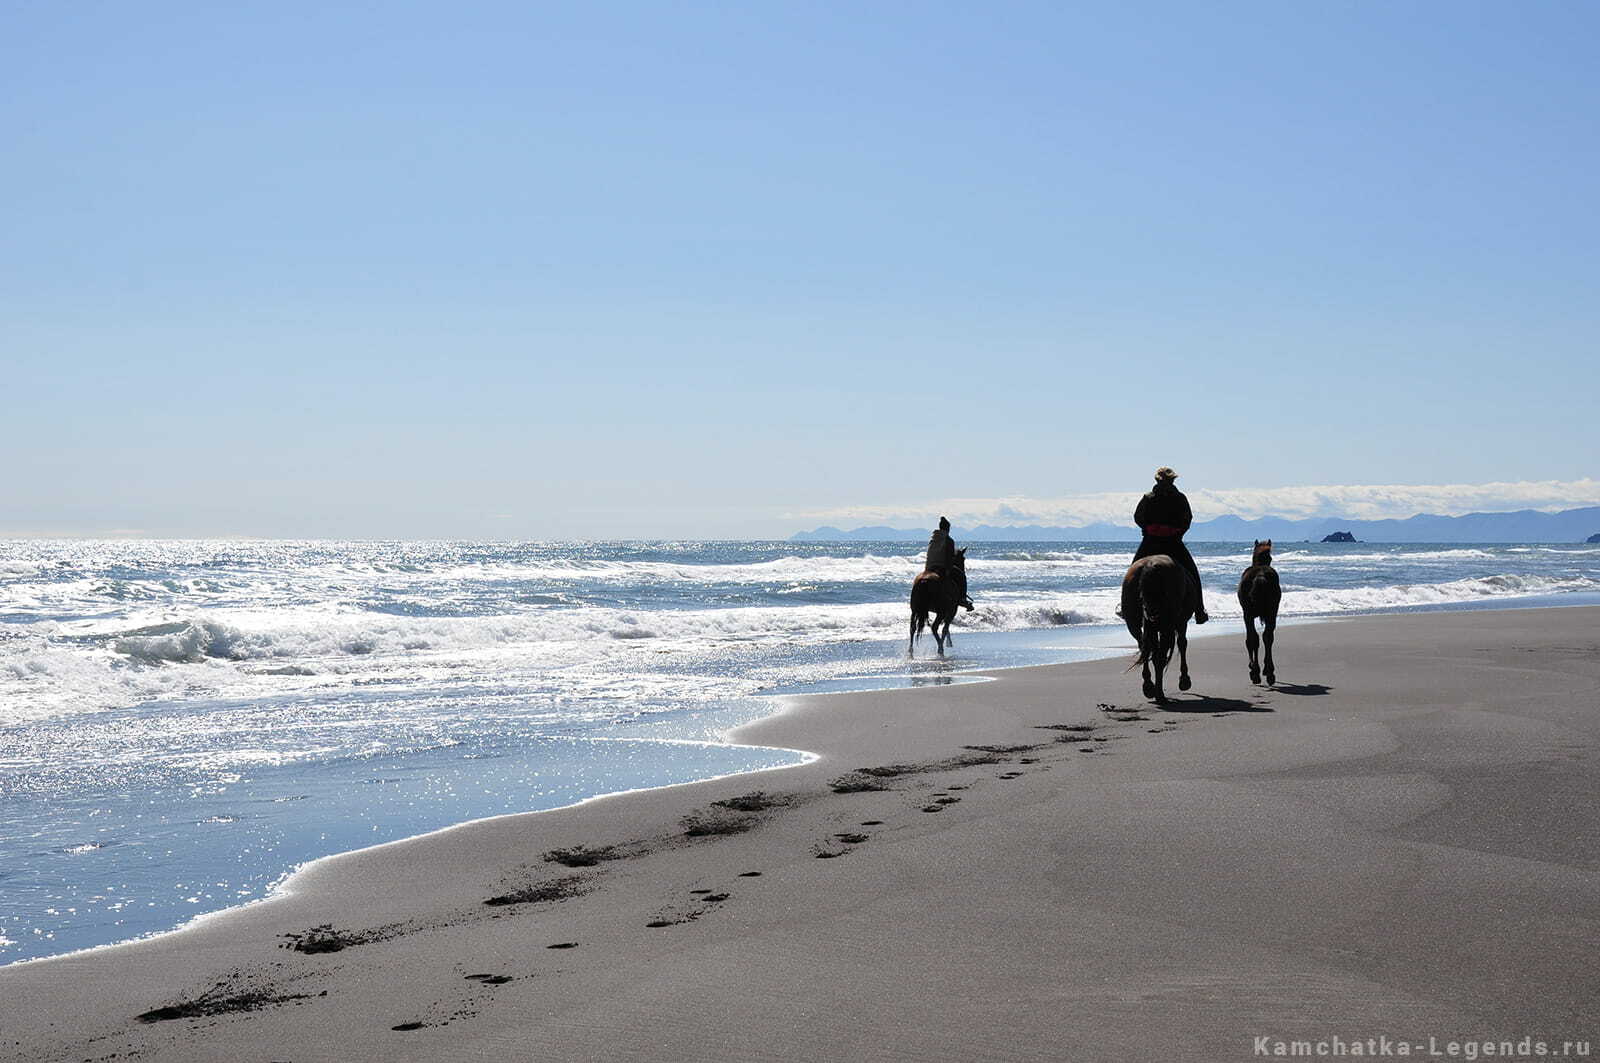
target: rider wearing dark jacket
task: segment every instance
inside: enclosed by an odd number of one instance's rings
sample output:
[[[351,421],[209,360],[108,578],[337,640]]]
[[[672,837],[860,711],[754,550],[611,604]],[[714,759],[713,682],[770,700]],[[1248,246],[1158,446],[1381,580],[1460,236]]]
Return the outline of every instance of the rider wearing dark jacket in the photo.
[[[1203,603],[1203,590],[1196,563],[1182,540],[1192,523],[1192,512],[1187,499],[1175,486],[1177,475],[1169,466],[1156,470],[1154,488],[1142,497],[1135,510],[1134,519],[1143,533],[1143,539],[1134,557],[1134,561],[1156,554],[1167,555],[1184,567],[1194,581],[1197,589],[1196,624],[1205,624],[1209,618]]]
[[[936,572],[947,578],[954,568],[956,557],[956,546],[949,533],[950,523],[946,517],[941,515],[938,526],[930,536],[925,563],[925,572]],[[969,611],[973,610],[974,606],[963,588],[962,605]]]

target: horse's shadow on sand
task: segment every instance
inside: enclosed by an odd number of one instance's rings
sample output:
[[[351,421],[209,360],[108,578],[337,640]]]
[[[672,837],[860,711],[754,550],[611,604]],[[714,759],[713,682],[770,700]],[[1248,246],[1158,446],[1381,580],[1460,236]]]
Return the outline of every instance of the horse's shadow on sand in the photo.
[[[1323,684],[1275,684],[1269,688],[1272,692],[1285,694],[1293,696],[1318,696],[1325,695],[1331,692],[1333,688]]]
[[[1156,707],[1169,712],[1215,714],[1234,713],[1270,713],[1274,711],[1270,706],[1235,698],[1216,697],[1202,694],[1183,694],[1170,698],[1166,704]]]

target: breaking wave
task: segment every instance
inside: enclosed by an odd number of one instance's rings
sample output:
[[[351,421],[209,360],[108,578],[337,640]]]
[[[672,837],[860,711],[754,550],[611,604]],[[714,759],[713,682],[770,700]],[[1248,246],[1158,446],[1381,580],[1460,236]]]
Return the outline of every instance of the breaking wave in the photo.
[[[768,544],[169,543],[0,543],[0,723],[167,701],[232,698],[244,703],[289,692],[333,696],[370,684],[413,684],[451,698],[462,686],[493,688],[509,699],[528,689],[579,689],[578,670],[616,677],[606,696],[647,697],[693,673],[727,675],[796,649],[899,641],[906,627],[906,590],[923,563],[917,544],[877,544],[851,556],[847,548]],[[1286,543],[1278,552],[1287,615],[1331,615],[1600,590],[1600,551],[1590,547],[1440,545],[1338,548]],[[958,627],[985,632],[1116,624],[1117,589],[1131,544],[991,544],[979,544],[968,564],[978,610],[959,616]],[[1246,560],[1233,544],[1195,546],[1215,616],[1237,616],[1231,588]]]
[[[291,684],[338,688],[429,668],[488,675],[509,662],[546,668],[613,663],[629,672],[653,667],[640,653],[675,661],[721,658],[735,652],[901,638],[908,612],[899,598],[878,602],[658,610],[596,607],[545,609],[491,617],[414,617],[375,613],[330,615],[312,611],[205,613],[114,631],[85,634],[50,628],[0,640],[0,700],[8,704],[0,724],[65,712],[131,705],[154,699],[256,695]],[[1439,582],[1324,588],[1297,586],[1286,573],[1283,616],[1313,616],[1391,610],[1536,595],[1600,591],[1600,582],[1584,576],[1563,577],[1504,574]],[[1017,589],[978,596],[978,610],[958,617],[959,628],[994,631],[1117,623],[1115,585],[1106,584],[1075,592],[1040,594]],[[1208,603],[1217,618],[1237,617],[1239,608],[1225,589],[1212,586]]]

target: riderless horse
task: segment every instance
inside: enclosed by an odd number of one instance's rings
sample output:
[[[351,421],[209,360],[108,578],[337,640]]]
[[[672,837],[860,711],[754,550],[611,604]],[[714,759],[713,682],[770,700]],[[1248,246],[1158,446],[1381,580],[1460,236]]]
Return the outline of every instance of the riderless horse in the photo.
[[[1275,669],[1272,653],[1277,616],[1281,600],[1281,589],[1278,574],[1272,566],[1272,540],[1254,542],[1251,566],[1244,571],[1238,589],[1238,600],[1243,611],[1246,630],[1246,645],[1251,683],[1260,683],[1262,678],[1262,662],[1258,660],[1258,646],[1264,643],[1264,672],[1267,685],[1275,683]],[[1255,628],[1255,620],[1259,617],[1262,622],[1262,632],[1259,640]]]

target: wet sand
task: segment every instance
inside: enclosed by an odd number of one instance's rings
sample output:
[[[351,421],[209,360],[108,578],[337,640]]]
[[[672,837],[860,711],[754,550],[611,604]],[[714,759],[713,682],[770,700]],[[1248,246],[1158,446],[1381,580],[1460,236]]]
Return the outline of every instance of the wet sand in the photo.
[[[1247,1060],[1277,1042],[1390,1038],[1443,1052],[1449,1040],[1600,1040],[1600,607],[1353,618],[1280,630],[1276,689],[1250,686],[1238,634],[1191,643],[1195,689],[1162,711],[1146,703],[1123,659],[993,673],[995,682],[792,699],[785,713],[742,729],[740,740],[817,751],[819,760],[800,767],[609,798],[566,809],[486,821],[312,864],[281,897],[145,942],[0,969],[0,1057],[33,1060]]]

